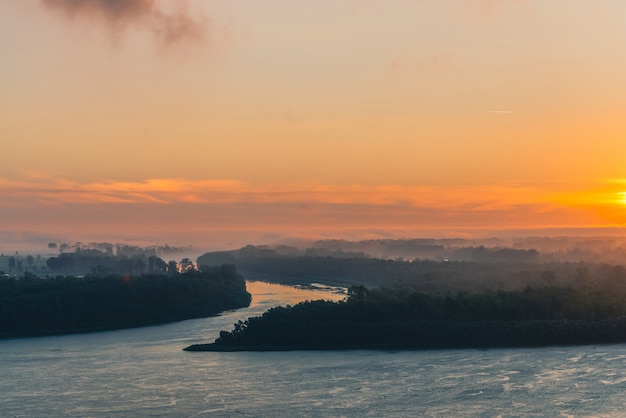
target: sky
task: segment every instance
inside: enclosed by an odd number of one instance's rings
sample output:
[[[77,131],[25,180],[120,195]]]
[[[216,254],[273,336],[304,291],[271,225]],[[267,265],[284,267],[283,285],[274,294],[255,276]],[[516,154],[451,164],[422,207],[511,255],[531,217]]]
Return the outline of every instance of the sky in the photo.
[[[97,241],[162,243],[230,248],[247,243],[268,243],[300,237],[360,239],[398,237],[473,237],[510,233],[622,233],[626,218],[626,3],[620,0],[315,0],[83,0],[0,0],[0,250],[29,241]]]

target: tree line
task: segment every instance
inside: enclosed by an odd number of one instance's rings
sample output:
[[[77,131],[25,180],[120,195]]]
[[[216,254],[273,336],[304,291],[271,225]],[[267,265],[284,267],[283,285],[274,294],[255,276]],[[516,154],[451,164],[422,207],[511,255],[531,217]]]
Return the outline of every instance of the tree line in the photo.
[[[68,276],[59,276],[51,278],[41,278],[28,274],[19,279],[11,278],[0,280],[0,337],[12,337],[81,332],[142,326],[208,316],[230,309],[248,306],[252,296],[247,292],[244,279],[231,264],[218,267],[204,267],[199,271],[191,270],[183,273],[130,275],[114,274],[104,276],[88,275],[84,277]]]
[[[95,249],[85,249],[77,248],[75,252],[62,253],[55,257],[51,257],[46,260],[47,268],[49,272],[78,275],[87,274],[102,276],[113,274],[128,274],[132,275],[151,274],[173,274],[195,270],[194,262],[188,258],[183,258],[180,263],[173,260],[167,262],[155,255],[150,255],[140,252],[130,255],[105,252]]]
[[[461,291],[484,292],[497,289],[514,290],[530,287],[559,286],[563,287],[574,286],[620,287],[626,285],[626,270],[623,266],[595,263],[563,263],[559,262],[539,263],[531,261],[505,262],[436,261],[426,260],[409,261],[360,257],[344,257],[293,255],[280,254],[273,250],[246,247],[236,251],[206,253],[198,258],[198,264],[215,265],[222,263],[233,263],[246,278],[284,284],[308,284],[318,282],[342,286],[363,285],[370,287],[388,287],[399,281],[412,291],[434,293],[441,293]]]
[[[403,349],[552,345],[626,342],[626,292],[588,287],[547,287],[508,291],[499,290],[482,293],[459,292],[455,294],[442,295],[414,292],[400,287],[369,290],[362,286],[356,286],[350,289],[350,298],[344,302],[310,301],[291,306],[273,308],[261,316],[238,322],[230,332],[223,331],[214,343],[191,346],[186,349],[201,351],[315,349],[339,349],[370,348]]]

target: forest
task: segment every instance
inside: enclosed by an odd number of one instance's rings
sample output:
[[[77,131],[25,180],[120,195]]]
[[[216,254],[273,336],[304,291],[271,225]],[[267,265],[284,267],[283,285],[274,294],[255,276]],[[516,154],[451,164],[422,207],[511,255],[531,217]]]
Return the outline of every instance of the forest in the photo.
[[[309,301],[290,306],[272,308],[261,316],[238,322],[230,332],[222,331],[219,338],[212,343],[188,346],[187,351],[245,351],[347,349],[412,349],[509,347],[626,342],[626,287],[604,288],[568,288],[556,287],[528,288],[512,291],[491,291],[484,293],[459,292],[455,294],[440,295],[415,292],[401,286],[368,290],[362,286],[352,286],[348,300],[341,302]]]
[[[589,249],[577,241],[529,240],[505,247],[499,242],[481,242],[462,240],[377,240],[352,243],[345,241],[318,241],[313,247],[299,248],[283,245],[273,247],[248,245],[238,250],[205,253],[197,259],[198,270],[190,258],[166,262],[156,254],[170,254],[173,250],[102,244],[94,244],[63,248],[59,254],[44,260],[34,257],[22,259],[23,277],[17,277],[10,256],[8,262],[9,272],[0,281],[0,337],[10,337],[90,331],[148,325],[212,315],[228,309],[246,306],[251,302],[243,278],[291,285],[321,283],[351,288],[347,301],[336,303],[317,301],[272,309],[263,316],[238,323],[231,332],[223,331],[214,343],[188,348],[201,350],[268,349],[483,347],[626,341],[623,330],[626,324],[626,270],[619,264],[588,261],[563,261],[578,251],[590,255]],[[621,253],[621,244],[602,241],[613,257]],[[388,257],[400,254],[408,256],[417,252],[425,258]],[[34,269],[45,262],[46,269]],[[559,252],[568,247],[565,257]],[[387,256],[374,257],[370,252]]]
[[[529,250],[475,248],[474,252],[501,255],[482,261],[440,261],[427,259],[413,260],[375,258],[361,253],[334,252],[322,256],[317,250],[311,249],[301,252],[288,252],[283,249],[276,249],[248,246],[239,250],[207,253],[198,258],[198,264],[217,265],[224,263],[234,264],[246,278],[290,285],[297,284],[323,283],[347,287],[354,285],[363,285],[369,287],[389,287],[399,282],[412,291],[432,293],[443,293],[463,291],[474,292],[485,292],[491,290],[517,290],[529,287],[559,286],[563,287],[596,286],[605,287],[626,281],[626,270],[621,265],[587,262],[538,262]],[[502,254],[519,254],[509,259],[502,260]]]
[[[143,247],[124,244],[113,244],[104,242],[74,243],[60,243],[50,242],[47,246],[46,254],[21,254],[17,253],[6,255],[0,252],[0,276],[17,277],[26,272],[40,276],[62,274],[108,274],[115,273],[126,274],[132,271],[141,273],[161,273],[168,270],[172,272],[177,270],[176,261],[163,262],[162,257],[180,256],[191,251],[191,247],[178,247],[166,245]]]
[[[214,315],[226,310],[248,306],[252,298],[246,289],[245,280],[231,264],[215,267],[201,267],[199,271],[190,269],[188,271],[164,274],[113,274],[78,276],[61,276],[41,278],[28,273],[20,278],[5,278],[0,281],[0,337],[19,337],[83,332],[144,326]]]
[[[609,240],[592,240],[601,247],[590,246],[579,240],[538,238],[519,241],[506,248],[493,241],[491,247],[465,240],[378,240],[353,243],[345,241],[322,241],[309,248],[249,246],[237,250],[207,253],[198,258],[198,263],[213,264],[227,261],[234,264],[248,278],[286,284],[324,283],[345,286],[351,288],[349,300],[342,302],[315,301],[271,309],[262,316],[237,323],[231,332],[222,331],[216,342],[187,347],[191,351],[381,348],[388,349],[517,346],[626,342],[626,270],[621,264],[601,262],[624,253],[621,242]],[[425,258],[405,259],[397,254],[411,255],[420,254]],[[583,261],[568,261],[578,254]],[[597,256],[601,248],[605,256]],[[369,253],[388,256],[375,257]],[[536,245],[541,251],[529,246]]]
[[[369,258],[402,261],[413,261],[501,263],[594,263],[620,265],[626,257],[626,238],[619,236],[569,237],[530,236],[526,237],[462,239],[454,238],[378,239],[355,241],[333,239],[327,240],[294,242],[290,245],[249,245],[237,250],[208,252],[201,257],[206,265],[221,260],[240,261],[245,260],[250,261],[254,258],[308,257],[357,258]]]

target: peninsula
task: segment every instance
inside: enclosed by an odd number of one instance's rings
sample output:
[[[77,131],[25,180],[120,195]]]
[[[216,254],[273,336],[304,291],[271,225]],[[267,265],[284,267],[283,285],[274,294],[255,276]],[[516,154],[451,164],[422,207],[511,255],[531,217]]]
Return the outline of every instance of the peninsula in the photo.
[[[479,293],[460,292],[454,295],[439,295],[411,292],[401,288],[383,288],[368,290],[362,286],[352,286],[348,300],[342,302],[310,301],[291,306],[273,308],[261,316],[238,322],[230,332],[222,331],[214,343],[191,345],[184,350],[191,351],[263,351],[296,350],[480,348],[586,344],[626,342],[626,291],[622,289],[541,287],[512,291],[494,291]]]

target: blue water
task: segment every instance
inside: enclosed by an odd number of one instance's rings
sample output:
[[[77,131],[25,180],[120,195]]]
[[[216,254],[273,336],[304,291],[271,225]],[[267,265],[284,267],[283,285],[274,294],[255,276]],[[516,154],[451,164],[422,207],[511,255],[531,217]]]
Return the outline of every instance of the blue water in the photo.
[[[213,341],[221,329],[231,329],[234,321],[258,314],[279,303],[295,303],[299,300],[342,296],[253,282],[248,285],[255,298],[252,307],[215,317],[145,328],[88,334],[0,341],[0,417],[43,417],[230,416],[301,416],[305,417],[336,416],[358,417],[363,416],[422,416],[445,417],[470,416],[516,417],[541,416],[624,416],[626,405],[623,394],[626,389],[626,346],[618,345],[533,349],[449,350],[384,352],[372,351],[241,353],[193,353],[181,351],[188,344]]]

